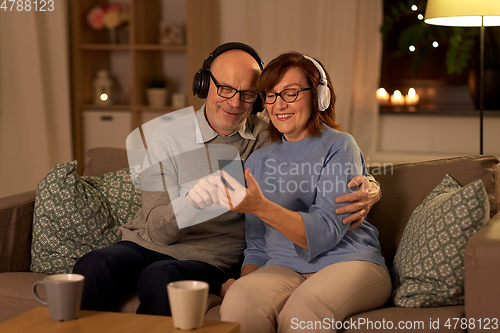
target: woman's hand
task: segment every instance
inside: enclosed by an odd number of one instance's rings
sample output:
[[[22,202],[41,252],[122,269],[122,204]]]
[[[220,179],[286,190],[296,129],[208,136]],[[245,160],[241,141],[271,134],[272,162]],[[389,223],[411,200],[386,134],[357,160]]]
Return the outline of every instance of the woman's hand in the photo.
[[[247,167],[244,174],[248,187],[246,188],[243,186],[226,172],[221,170],[221,175],[234,190],[234,191],[230,189],[222,183],[222,181],[219,177],[218,190],[219,203],[224,207],[236,212],[243,213],[247,213],[257,215],[255,212],[263,207],[267,199],[263,195],[260,187]]]
[[[221,175],[234,190],[234,192],[223,184],[221,178],[218,186],[219,194],[219,201],[222,206],[236,212],[254,215],[280,232],[291,241],[304,249],[308,250],[308,245],[303,218],[299,212],[289,210],[267,199],[263,194],[258,184],[247,167],[245,171],[245,178],[249,187],[246,188],[228,174],[228,173],[221,170]]]
[[[221,287],[220,297],[223,299],[229,288],[236,280],[233,278],[231,278],[227,280]]]

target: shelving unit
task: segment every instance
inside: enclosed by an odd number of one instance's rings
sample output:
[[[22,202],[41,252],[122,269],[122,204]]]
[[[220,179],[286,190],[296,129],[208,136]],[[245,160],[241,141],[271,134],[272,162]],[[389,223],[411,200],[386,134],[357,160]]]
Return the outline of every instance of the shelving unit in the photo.
[[[157,114],[158,116],[175,110],[170,105],[159,109],[147,105],[145,80],[151,73],[164,72],[170,80],[169,93],[180,92],[187,96],[187,105],[198,109],[204,102],[191,94],[192,78],[210,52],[219,44],[219,9],[218,0],[132,0],[108,1],[127,3],[129,8],[129,21],[126,27],[119,28],[129,31],[117,31],[118,37],[125,35],[124,43],[110,44],[110,32],[106,29],[96,31],[87,24],[86,17],[88,12],[96,6],[107,2],[104,0],[79,0],[70,2],[71,33],[72,112],[74,157],[78,162],[80,172],[85,164],[84,151],[97,145],[125,147],[125,137],[120,137],[136,128]],[[99,69],[107,69],[114,82],[112,93],[115,102],[110,105],[94,105],[93,100],[93,82]],[[169,22],[175,21],[185,26],[185,43],[181,45],[160,44],[160,24],[162,20]],[[115,127],[130,123],[130,128],[125,130]],[[120,119],[114,128],[113,120],[114,113]],[[92,123],[96,121],[108,121],[105,125]],[[102,118],[95,115],[102,112]],[[108,133],[97,133],[104,130]]]

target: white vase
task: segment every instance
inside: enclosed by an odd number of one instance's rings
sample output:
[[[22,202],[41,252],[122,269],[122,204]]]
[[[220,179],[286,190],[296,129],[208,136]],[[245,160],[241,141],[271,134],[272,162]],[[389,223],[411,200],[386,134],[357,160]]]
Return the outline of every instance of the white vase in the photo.
[[[164,107],[166,104],[167,100],[167,96],[168,90],[165,88],[148,88],[147,90],[147,94],[149,105],[152,107]]]

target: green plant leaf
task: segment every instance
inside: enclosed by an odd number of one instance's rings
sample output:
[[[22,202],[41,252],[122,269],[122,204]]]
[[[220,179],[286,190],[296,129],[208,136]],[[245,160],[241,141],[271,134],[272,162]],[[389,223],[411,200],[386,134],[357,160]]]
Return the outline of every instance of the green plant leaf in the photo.
[[[471,55],[475,44],[475,40],[468,35],[466,30],[456,30],[454,34],[450,36],[449,41],[449,47],[446,53],[446,66],[448,74],[461,74],[466,68],[470,67],[471,59]]]

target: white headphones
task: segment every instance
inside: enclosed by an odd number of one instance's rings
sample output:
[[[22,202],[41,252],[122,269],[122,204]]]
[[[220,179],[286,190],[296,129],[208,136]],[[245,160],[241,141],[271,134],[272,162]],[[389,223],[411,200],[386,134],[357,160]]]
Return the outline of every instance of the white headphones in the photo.
[[[329,107],[330,103],[331,94],[327,84],[327,79],[326,74],[324,70],[318,62],[309,56],[303,55],[304,58],[310,60],[314,65],[317,69],[320,75],[320,79],[319,84],[317,88],[318,102],[319,111],[325,111]]]

